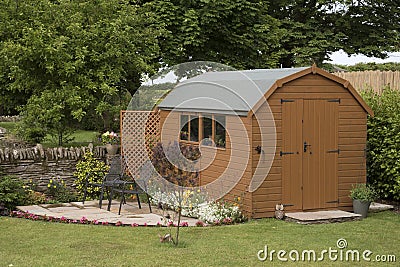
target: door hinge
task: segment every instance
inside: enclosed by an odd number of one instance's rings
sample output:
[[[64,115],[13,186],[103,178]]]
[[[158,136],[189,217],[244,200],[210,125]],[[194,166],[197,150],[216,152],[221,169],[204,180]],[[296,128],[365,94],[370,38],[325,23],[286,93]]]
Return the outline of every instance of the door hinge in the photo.
[[[295,154],[295,152],[284,152],[280,151],[280,156],[292,154]]]
[[[293,102],[296,100],[285,99],[281,99],[281,104],[287,102]]]
[[[336,149],[338,150],[328,150],[327,153],[335,153],[339,154],[340,153],[340,149]]]
[[[328,201],[325,203],[339,203],[339,199],[337,200]]]
[[[340,100],[341,102],[340,98],[338,99],[331,99],[326,101],[331,102],[338,102],[340,105]]]

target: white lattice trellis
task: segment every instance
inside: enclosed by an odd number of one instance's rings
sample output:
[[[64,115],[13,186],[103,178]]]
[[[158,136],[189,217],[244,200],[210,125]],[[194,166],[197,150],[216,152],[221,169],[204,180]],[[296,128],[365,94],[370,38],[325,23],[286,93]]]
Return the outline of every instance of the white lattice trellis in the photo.
[[[140,175],[140,169],[149,159],[152,147],[160,141],[160,117],[159,112],[153,111],[121,111],[121,150],[126,162],[128,168],[131,174],[137,177]]]

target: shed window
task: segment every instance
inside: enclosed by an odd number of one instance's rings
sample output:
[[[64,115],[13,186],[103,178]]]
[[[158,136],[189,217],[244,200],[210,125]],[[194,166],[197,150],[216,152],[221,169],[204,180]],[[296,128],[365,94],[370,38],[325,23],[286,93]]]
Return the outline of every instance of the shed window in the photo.
[[[213,121],[211,117],[202,117],[203,123],[203,145],[212,145],[213,135]]]
[[[204,115],[200,116],[194,115],[181,115],[180,118],[180,140],[183,141],[199,142],[202,138],[202,145],[210,146],[214,143],[216,147],[225,148],[226,142],[226,132],[225,128],[226,120],[225,116],[215,115]]]
[[[225,147],[226,139],[226,133],[225,126],[226,122],[225,120],[225,116],[215,116],[214,118],[215,128],[215,132],[214,141],[217,147]]]
[[[180,129],[181,127],[180,134],[180,140],[198,142],[199,140],[199,117],[194,115],[181,115],[180,118]]]

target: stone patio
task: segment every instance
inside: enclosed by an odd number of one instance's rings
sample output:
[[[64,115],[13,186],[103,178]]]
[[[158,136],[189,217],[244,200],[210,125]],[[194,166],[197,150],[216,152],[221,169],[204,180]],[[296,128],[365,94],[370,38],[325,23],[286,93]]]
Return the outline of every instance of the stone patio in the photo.
[[[64,217],[70,220],[79,220],[83,217],[90,221],[96,220],[100,223],[106,222],[110,224],[114,224],[120,222],[125,225],[129,225],[136,224],[142,226],[156,226],[159,224],[165,225],[165,217],[168,213],[173,220],[176,213],[169,211],[164,211],[153,206],[151,214],[147,203],[142,203],[142,207],[140,210],[136,202],[129,202],[121,207],[121,215],[118,216],[119,202],[113,200],[110,211],[107,211],[107,204],[105,201],[101,210],[98,206],[98,201],[86,201],[84,205],[82,202],[77,202],[57,204],[47,204],[27,206],[18,206],[17,209],[24,212],[28,212],[39,216],[43,216],[59,218]],[[295,222],[301,224],[313,224],[352,221],[361,219],[361,215],[349,212],[338,210],[330,211],[304,212],[298,212],[286,213],[285,220],[291,222]],[[369,212],[376,212],[393,209],[393,206],[379,203],[372,203]],[[198,219],[182,217],[180,222],[187,222],[189,226],[195,226]],[[174,223],[177,224],[177,218],[175,218]]]
[[[118,215],[119,203],[118,201],[114,201],[109,212],[107,209],[107,203],[100,209],[98,206],[98,201],[86,201],[84,205],[80,202],[65,203],[59,204],[47,204],[27,206],[18,206],[17,209],[24,212],[28,212],[39,216],[43,216],[59,218],[64,217],[70,220],[75,220],[79,221],[83,216],[90,221],[96,220],[100,223],[106,222],[110,224],[114,224],[120,222],[125,225],[129,225],[136,224],[142,226],[146,225],[149,226],[155,226],[160,223],[160,224],[165,225],[163,216],[168,214],[162,210],[152,206],[152,213],[150,213],[148,205],[146,203],[142,203],[142,209],[139,209],[136,202],[129,202],[121,207],[121,215]],[[195,226],[197,219],[182,217],[180,222],[187,222],[189,226]],[[174,219],[174,212],[169,212],[172,219]],[[177,223],[177,219],[173,223]]]
[[[362,219],[361,215],[350,212],[343,211],[339,210],[333,210],[329,211],[304,212],[298,212],[286,213],[285,221],[295,222],[301,224],[315,224],[324,223],[341,222],[358,220]],[[379,203],[372,202],[370,206],[369,212],[378,212],[393,209],[393,206]]]
[[[326,211],[306,212],[298,212],[286,213],[285,221],[296,222],[300,224],[314,224],[325,223],[340,222],[357,220],[361,220],[361,215],[349,212],[338,210],[334,210],[330,211]]]

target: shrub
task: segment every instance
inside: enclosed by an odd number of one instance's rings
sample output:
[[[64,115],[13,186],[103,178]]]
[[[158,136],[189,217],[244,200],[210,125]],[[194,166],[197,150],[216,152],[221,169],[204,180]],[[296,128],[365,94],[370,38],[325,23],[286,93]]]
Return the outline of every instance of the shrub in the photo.
[[[43,193],[35,191],[37,190],[37,184],[32,181],[34,180],[30,179],[23,187],[25,190],[26,194],[25,205],[34,205],[46,203],[47,201],[46,195]]]
[[[48,201],[45,194],[40,192],[34,191],[28,191],[25,201],[25,205],[36,205],[45,203]]]
[[[367,146],[368,150],[367,157],[367,180],[377,191],[380,197],[389,199],[400,200],[400,92],[389,88],[385,88],[380,96],[372,90],[367,90],[362,92],[362,96],[375,113],[373,117],[368,117],[368,139]]]
[[[34,123],[28,124],[25,120],[20,122],[19,122],[17,126],[17,135],[25,141],[35,144],[37,143],[41,143],[44,139],[46,135],[46,130],[42,127],[36,123]]]
[[[376,193],[374,189],[369,185],[363,184],[355,184],[357,185],[353,185],[353,187],[350,192],[350,196],[352,200],[356,199],[361,201],[370,202],[374,201],[376,198]]]
[[[106,173],[110,167],[103,162],[99,160],[94,158],[93,153],[87,152],[84,156],[82,160],[77,163],[76,168],[76,172],[73,173],[76,178],[75,182],[79,197],[82,198],[84,193],[87,174],[88,176],[88,180],[89,184],[98,183],[102,183],[103,178]],[[100,192],[100,188],[89,185],[87,189],[87,197],[93,199],[99,198]]]
[[[0,204],[2,205],[9,210],[14,210],[16,206],[25,204],[25,200],[27,196],[27,192],[25,191],[23,182],[16,178],[11,176],[0,176]]]
[[[73,191],[68,188],[63,180],[58,178],[58,179],[54,178],[50,179],[47,188],[46,194],[52,198],[55,202],[67,203],[70,202],[75,201],[77,200],[77,196]]]
[[[198,147],[181,143],[174,142],[169,144],[164,147],[161,143],[156,144],[152,151],[152,163],[154,167],[161,176],[168,181],[174,184],[181,186],[193,187],[198,185],[199,176],[197,171],[194,166],[191,162],[197,160],[201,156]],[[181,153],[187,160],[188,158],[189,162],[187,162],[181,158],[180,159]],[[164,154],[167,153],[168,157]]]

